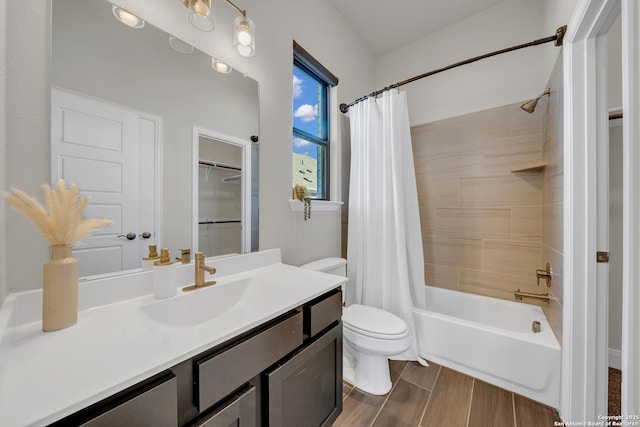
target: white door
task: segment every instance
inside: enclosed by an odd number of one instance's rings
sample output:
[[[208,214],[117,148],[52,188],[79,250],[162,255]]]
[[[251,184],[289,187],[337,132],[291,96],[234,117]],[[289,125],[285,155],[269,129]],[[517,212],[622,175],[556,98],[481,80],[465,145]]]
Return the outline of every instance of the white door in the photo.
[[[139,230],[139,137],[146,132],[140,132],[140,114],[117,105],[54,88],[52,92],[52,139],[51,150],[52,184],[59,178],[64,178],[68,185],[75,182],[82,195],[88,195],[91,200],[84,213],[86,217],[110,218],[113,222],[111,226],[96,230],[93,235],[76,244],[73,249],[74,255],[79,261],[80,276],[100,274],[140,267]]]

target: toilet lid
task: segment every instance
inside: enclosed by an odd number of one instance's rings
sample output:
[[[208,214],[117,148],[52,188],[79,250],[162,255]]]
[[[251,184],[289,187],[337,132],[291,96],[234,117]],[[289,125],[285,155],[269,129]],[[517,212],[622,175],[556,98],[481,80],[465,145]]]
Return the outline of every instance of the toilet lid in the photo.
[[[350,329],[368,336],[398,336],[406,334],[408,329],[407,325],[402,319],[391,313],[374,307],[355,304],[349,306],[344,309],[342,318],[344,326]]]

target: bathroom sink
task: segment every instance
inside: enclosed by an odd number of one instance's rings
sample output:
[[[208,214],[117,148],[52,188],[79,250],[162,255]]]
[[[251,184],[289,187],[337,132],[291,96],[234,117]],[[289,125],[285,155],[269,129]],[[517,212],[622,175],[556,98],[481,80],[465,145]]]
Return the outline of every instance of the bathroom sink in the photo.
[[[281,287],[273,283],[255,278],[246,278],[235,281],[222,283],[188,292],[178,291],[178,296],[150,304],[141,308],[142,313],[152,320],[161,324],[174,327],[188,327],[197,325],[235,311],[250,309],[258,304],[262,304],[273,297],[273,291]]]

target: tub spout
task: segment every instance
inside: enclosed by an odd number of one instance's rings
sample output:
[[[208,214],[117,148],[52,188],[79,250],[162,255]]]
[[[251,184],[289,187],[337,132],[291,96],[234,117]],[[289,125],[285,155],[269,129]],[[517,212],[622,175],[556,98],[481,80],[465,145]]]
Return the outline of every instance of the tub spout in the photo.
[[[550,301],[549,293],[539,294],[530,293],[526,292],[521,292],[519,288],[515,293],[514,291],[514,296],[516,300],[521,301],[525,298],[535,299],[543,301],[547,303],[551,302]]]
[[[540,333],[541,331],[541,324],[539,321],[535,321],[535,319],[532,323],[532,332],[536,333]]]

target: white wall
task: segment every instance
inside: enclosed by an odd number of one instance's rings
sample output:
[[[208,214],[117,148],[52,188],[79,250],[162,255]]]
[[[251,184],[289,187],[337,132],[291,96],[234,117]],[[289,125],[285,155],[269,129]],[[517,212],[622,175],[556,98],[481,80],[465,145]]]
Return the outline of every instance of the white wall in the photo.
[[[621,18],[619,15],[612,25],[607,34],[607,100],[609,109],[622,109],[622,37]]]
[[[623,176],[622,172],[623,156],[623,140],[621,123],[611,123],[609,133],[609,235],[610,239],[609,248],[610,255],[609,272],[609,309],[608,340],[610,349],[621,350],[622,338],[622,320],[623,254]]]
[[[578,2],[578,0],[542,0],[543,20],[543,26],[542,30],[545,35],[550,35],[554,33],[556,29],[564,25],[568,25],[569,21]],[[561,53],[561,49],[547,49],[543,54],[545,63],[549,64],[553,64]]]
[[[609,348],[620,351],[622,347],[622,319],[623,275],[623,176],[622,172],[623,158],[623,151],[622,120],[610,121],[609,140],[609,248],[610,253],[609,274],[609,313],[608,334]],[[619,16],[609,30],[607,37],[607,77],[608,83],[607,87],[608,109],[617,109],[622,107],[622,59],[621,20]]]
[[[569,24],[568,23],[579,0],[542,0],[543,8],[544,29],[546,33],[552,34],[558,27]]]
[[[5,299],[6,291],[6,230],[5,207],[5,201],[4,197],[0,197],[0,307]],[[6,133],[5,120],[6,89],[4,84],[0,83],[0,190],[6,187],[5,179],[6,175],[5,169],[6,153]],[[4,82],[6,77],[6,67],[3,65],[6,64],[6,31],[0,31],[0,65],[0,82]],[[0,28],[6,28],[6,2],[0,3]]]
[[[32,195],[41,194],[42,185],[50,180],[49,146],[50,132],[50,88],[49,65],[50,52],[49,21],[50,8],[43,2],[24,2],[16,0],[7,0],[6,28],[6,81],[1,81],[0,85],[5,85],[6,103],[6,170],[6,181],[3,190],[8,187],[17,187]],[[31,223],[13,209],[6,209],[6,275],[7,291],[12,292],[17,288],[41,286],[42,266],[50,256],[47,245]]]
[[[435,75],[407,85],[402,88],[407,91],[411,125],[417,125],[534,98],[543,92],[560,49],[548,43],[483,60]],[[549,24],[543,2],[520,0],[508,0],[436,33],[376,59],[376,89],[393,83],[479,55],[553,35],[556,27],[568,22],[574,0],[556,1],[567,5],[555,15],[565,14]]]
[[[312,0],[256,2],[245,1],[249,16],[256,22],[257,52],[253,58],[242,58],[233,51],[231,26],[236,13],[222,2],[217,5],[216,30],[212,33],[202,33],[192,28],[184,18],[185,12],[181,2],[173,0],[146,1],[142,0],[122,0],[117,2],[135,11],[143,18],[214,56],[224,57],[233,66],[246,72],[260,83],[260,249],[281,247],[285,263],[300,264],[315,258],[340,254],[340,212],[316,212],[311,220],[304,222],[301,215],[291,212],[287,200],[291,197],[292,127],[291,107],[292,91],[292,39],[296,40],[340,79],[336,102],[349,102],[374,87],[373,57],[331,4]],[[41,185],[49,180],[49,131],[50,123],[49,90],[50,86],[49,69],[49,7],[43,8],[42,3],[8,0],[7,27],[7,156],[6,185],[18,187],[32,194],[39,193]],[[8,290],[36,287],[41,283],[41,266],[49,256],[47,247],[31,225],[16,213],[7,212],[7,247],[11,248],[6,257]]]

